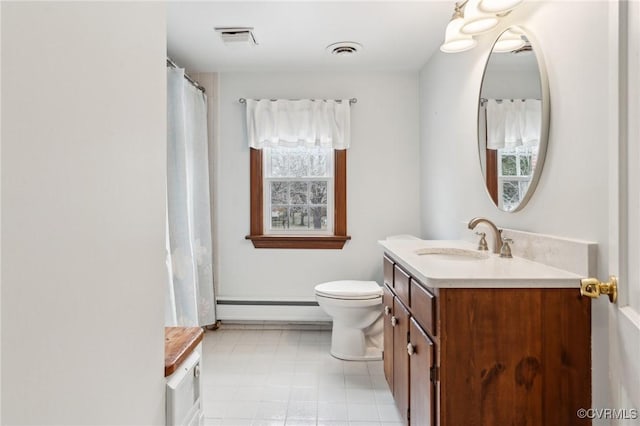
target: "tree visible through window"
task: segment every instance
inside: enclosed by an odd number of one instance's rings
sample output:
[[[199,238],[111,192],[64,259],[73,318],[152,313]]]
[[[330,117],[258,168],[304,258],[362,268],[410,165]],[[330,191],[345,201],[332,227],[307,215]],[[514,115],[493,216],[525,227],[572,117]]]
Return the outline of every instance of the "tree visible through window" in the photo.
[[[522,199],[526,193],[531,180],[537,159],[538,146],[532,147],[520,146],[513,148],[503,148],[498,150],[498,177],[499,201],[500,207],[509,212],[519,206]]]

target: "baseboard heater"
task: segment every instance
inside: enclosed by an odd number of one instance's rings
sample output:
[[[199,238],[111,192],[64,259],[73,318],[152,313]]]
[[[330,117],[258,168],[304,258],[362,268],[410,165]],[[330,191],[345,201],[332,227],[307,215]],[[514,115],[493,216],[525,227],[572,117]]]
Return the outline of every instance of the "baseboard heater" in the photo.
[[[216,301],[217,308],[216,313],[218,319],[224,321],[284,321],[307,322],[330,321],[331,319],[319,306],[316,300],[267,300],[261,299],[253,300],[231,299],[221,298]]]

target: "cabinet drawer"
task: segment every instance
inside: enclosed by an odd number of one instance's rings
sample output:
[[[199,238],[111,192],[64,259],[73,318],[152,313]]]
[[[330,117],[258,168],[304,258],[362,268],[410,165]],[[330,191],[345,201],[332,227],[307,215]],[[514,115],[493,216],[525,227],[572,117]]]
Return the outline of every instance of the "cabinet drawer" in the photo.
[[[411,310],[413,315],[424,329],[432,336],[436,336],[435,319],[435,296],[423,287],[415,280],[411,279],[410,289],[411,303]]]
[[[405,306],[410,306],[410,276],[401,269],[396,265],[394,268],[394,289],[396,294]]]
[[[393,261],[386,256],[384,256],[383,259],[383,274],[384,284],[386,284],[390,287],[393,288],[393,273],[394,265]]]

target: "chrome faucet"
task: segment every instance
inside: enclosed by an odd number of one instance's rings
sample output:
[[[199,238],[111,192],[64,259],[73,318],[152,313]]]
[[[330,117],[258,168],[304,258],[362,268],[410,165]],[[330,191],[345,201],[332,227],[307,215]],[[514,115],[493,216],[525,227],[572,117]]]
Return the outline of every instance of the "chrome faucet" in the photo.
[[[477,217],[470,220],[468,224],[468,228],[472,230],[480,223],[484,223],[489,226],[493,233],[493,240],[494,248],[493,253],[500,253],[502,245],[502,230],[498,229],[496,225],[488,219],[480,217]]]

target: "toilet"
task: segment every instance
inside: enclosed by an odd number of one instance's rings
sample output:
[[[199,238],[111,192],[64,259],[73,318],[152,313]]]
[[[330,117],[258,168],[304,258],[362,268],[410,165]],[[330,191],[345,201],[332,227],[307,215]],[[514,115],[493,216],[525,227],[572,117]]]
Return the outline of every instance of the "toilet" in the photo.
[[[343,280],[323,283],[315,286],[315,295],[320,307],[333,319],[331,346],[330,352],[332,356],[345,360],[382,360],[383,327],[382,318],[382,288],[376,281],[365,281]]]

